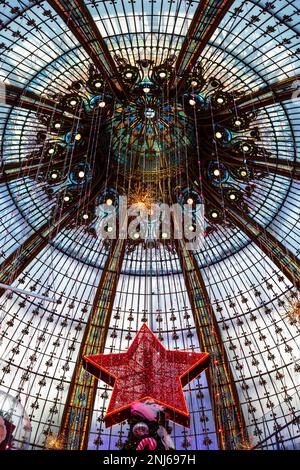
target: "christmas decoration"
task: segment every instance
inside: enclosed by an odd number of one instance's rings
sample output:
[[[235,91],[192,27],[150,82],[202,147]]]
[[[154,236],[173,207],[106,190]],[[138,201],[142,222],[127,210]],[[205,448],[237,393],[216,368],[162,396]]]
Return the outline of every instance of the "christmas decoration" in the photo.
[[[144,401],[146,402],[136,402],[132,404],[131,405],[131,414],[135,415],[139,415],[145,418],[150,421],[154,421],[157,420],[158,413],[165,410],[166,409],[162,406],[158,405],[154,402],[148,401]]]
[[[189,415],[185,401],[182,387],[199,375],[209,365],[209,354],[191,352],[166,350],[145,323],[139,331],[127,352],[116,354],[103,354],[83,357],[84,368],[93,375],[114,387],[113,392],[105,418],[106,427],[126,420],[130,414],[130,405],[136,401],[143,402],[151,400],[165,408],[167,418],[184,426],[189,427]]]

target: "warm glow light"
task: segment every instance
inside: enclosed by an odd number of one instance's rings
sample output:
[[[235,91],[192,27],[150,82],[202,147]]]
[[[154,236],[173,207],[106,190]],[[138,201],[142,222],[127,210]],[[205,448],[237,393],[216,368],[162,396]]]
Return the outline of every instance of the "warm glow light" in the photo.
[[[242,170],[240,173],[242,177],[246,177],[247,175],[247,171],[246,170]]]
[[[168,234],[165,232],[162,233],[162,238],[164,239],[168,238]]]
[[[243,123],[239,120],[236,120],[235,123],[236,126],[239,126]]]
[[[113,227],[109,226],[107,228],[107,232],[112,232],[113,231]]]
[[[243,148],[244,151],[246,152],[250,150],[250,147],[248,145],[244,145]]]
[[[194,99],[190,99],[189,102],[190,105],[193,106],[197,103],[196,102]]]
[[[49,434],[48,434],[45,440],[45,444],[44,445],[46,449],[53,450],[57,450],[62,449],[65,447],[64,438],[63,436],[55,433],[51,433]]]
[[[49,154],[53,154],[55,150],[54,148],[50,148],[48,152]]]
[[[214,219],[218,217],[218,213],[216,212],[212,212],[211,215],[213,219],[214,217]]]
[[[65,202],[69,202],[70,201],[70,197],[69,196],[65,196],[64,199]]]
[[[148,93],[150,92],[150,88],[148,87],[144,87],[143,90],[143,92],[147,94]]]
[[[223,104],[224,103],[224,99],[220,97],[218,98],[217,99],[218,104]]]
[[[133,237],[136,239],[138,239],[140,236],[138,232],[137,232],[135,233],[134,233]]]
[[[109,198],[109,199],[106,200],[106,204],[109,206],[111,206],[113,204],[113,200]]]
[[[191,80],[191,85],[194,89],[198,84],[198,82],[194,80],[192,82]]]
[[[218,131],[218,133],[217,131],[215,135],[217,139],[221,139],[222,137],[222,133]]]
[[[236,199],[236,195],[234,194],[230,194],[229,198],[232,200],[235,200]]]
[[[194,226],[190,225],[192,226],[189,226],[189,231],[193,232],[195,230]]]
[[[81,179],[82,178],[85,176],[85,172],[83,171],[79,171],[78,175]]]
[[[59,123],[55,123],[55,126],[53,126],[57,129],[60,129],[61,128],[61,124]]]
[[[101,82],[96,82],[95,85],[96,88],[100,88],[102,84]]]
[[[187,204],[192,205],[194,202],[192,198],[188,198],[187,200]]]
[[[215,169],[213,173],[215,177],[216,176],[220,176],[220,170],[219,169]]]
[[[90,217],[89,216],[88,214],[84,214],[83,217],[84,220],[86,220]]]
[[[52,173],[51,176],[52,179],[57,179],[58,175],[57,173]]]
[[[77,141],[79,141],[81,138],[81,134],[77,133],[79,134],[76,134],[75,139]]]
[[[125,76],[127,77],[125,78],[130,78],[128,79],[132,78],[133,75],[132,72],[127,72]]]
[[[160,72],[159,75],[160,78],[165,78],[166,77],[166,73],[164,72]]]
[[[99,104],[100,109],[101,108],[105,107],[106,104],[105,101],[101,101]]]
[[[71,106],[75,106],[77,103],[77,101],[75,100],[71,100],[70,103]]]

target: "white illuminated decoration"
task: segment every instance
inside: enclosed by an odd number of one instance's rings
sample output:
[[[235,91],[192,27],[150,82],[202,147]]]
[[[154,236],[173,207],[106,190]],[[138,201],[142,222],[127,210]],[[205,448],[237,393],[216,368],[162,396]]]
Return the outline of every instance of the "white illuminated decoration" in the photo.
[[[222,436],[227,445],[243,450],[255,445],[260,450],[300,450],[299,410],[300,370],[300,332],[297,313],[289,310],[298,298],[297,277],[289,274],[299,266],[300,240],[299,213],[300,189],[294,157],[299,153],[300,120],[299,39],[295,2],[284,0],[277,2],[209,2],[226,5],[223,18],[217,5],[197,19],[197,34],[205,30],[204,40],[189,33],[199,2],[107,2],[76,2],[85,5],[95,23],[87,24],[76,37],[56,10],[63,3],[69,19],[71,2],[56,2],[55,12],[48,2],[1,2],[2,21],[0,33],[1,56],[0,85],[1,138],[2,148],[0,178],[0,398],[6,397],[20,411],[24,450],[43,450],[49,441],[66,446],[60,429],[75,372],[82,364],[82,342],[94,311],[102,322],[90,343],[97,342],[102,353],[125,353],[141,325],[146,324],[166,348],[198,353],[217,336],[223,355],[220,360],[211,348],[211,367],[183,389],[190,415],[190,429],[169,422],[176,451],[219,450]],[[204,234],[201,249],[193,250],[191,261],[178,255],[181,239],[172,240],[173,225],[161,228],[159,241],[143,238],[140,225],[133,228],[130,243],[115,245],[113,217],[106,216],[111,209],[120,214],[119,196],[125,194],[130,200],[139,184],[137,204],[178,203],[193,213],[184,236],[194,238],[194,217],[202,220]],[[103,421],[113,389],[97,380],[92,402],[86,401],[91,377],[86,373],[81,376],[86,386],[76,396],[77,406],[70,429],[91,424],[86,441],[88,450],[121,450],[128,436],[127,420],[108,429]],[[225,412],[221,405],[224,388],[211,397],[208,379],[219,378],[224,356],[227,360],[246,429],[246,437],[235,442],[223,436],[216,419]],[[87,45],[83,31],[97,32],[106,44],[105,54],[92,38]],[[208,309],[212,318],[206,337],[197,323]],[[0,401],[0,447],[8,436]],[[78,415],[91,402],[91,423]],[[213,31],[208,16],[212,14],[219,16]],[[204,45],[195,64],[192,60],[198,45]],[[180,53],[184,44],[192,46],[186,56]],[[101,222],[107,239],[98,237]],[[195,216],[198,200],[204,210]],[[93,303],[100,290],[102,295],[100,303]],[[119,256],[109,264],[115,249]],[[251,221],[259,227],[250,232]],[[217,382],[211,382],[214,394]]]

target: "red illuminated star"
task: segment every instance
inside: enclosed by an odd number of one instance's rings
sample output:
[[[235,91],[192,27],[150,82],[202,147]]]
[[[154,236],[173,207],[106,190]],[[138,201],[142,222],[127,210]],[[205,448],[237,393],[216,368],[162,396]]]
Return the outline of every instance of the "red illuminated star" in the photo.
[[[127,419],[130,414],[130,407],[133,402],[151,400],[165,407],[167,418],[184,426],[189,426],[189,415],[182,388],[201,373],[209,364],[209,354],[172,350],[166,350],[148,327],[144,324],[137,334],[127,352],[116,354],[102,354],[83,357],[84,368],[97,378],[114,387],[112,395],[105,418],[106,427],[109,427]]]

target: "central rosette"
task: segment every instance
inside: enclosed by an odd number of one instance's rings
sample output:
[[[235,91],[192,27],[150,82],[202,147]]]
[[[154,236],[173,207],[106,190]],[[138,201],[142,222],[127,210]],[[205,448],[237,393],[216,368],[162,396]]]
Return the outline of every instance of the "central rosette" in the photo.
[[[192,120],[186,114],[182,105],[174,101],[168,101],[162,94],[161,90],[150,86],[145,87],[140,84],[133,89],[128,101],[117,104],[110,118],[106,129],[107,135],[111,137],[111,145],[116,162],[121,164],[120,168],[127,176],[141,177],[150,179],[159,177],[164,178],[180,170],[180,164],[187,153],[187,148],[194,143],[194,126]]]

